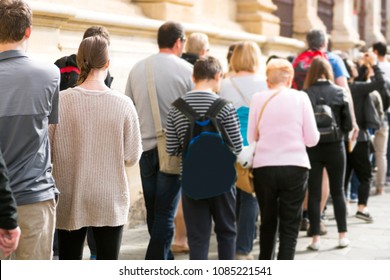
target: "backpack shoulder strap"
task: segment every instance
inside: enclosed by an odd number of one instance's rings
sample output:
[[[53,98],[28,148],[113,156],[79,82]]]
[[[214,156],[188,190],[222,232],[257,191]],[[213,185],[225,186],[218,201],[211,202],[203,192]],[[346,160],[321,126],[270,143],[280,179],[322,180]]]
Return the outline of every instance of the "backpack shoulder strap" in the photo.
[[[182,154],[186,155],[190,141],[193,137],[194,129],[195,125],[195,121],[200,118],[200,115],[182,98],[178,98],[178,99],[174,101],[172,105],[178,109],[189,121],[189,126],[185,134],[183,141],[183,145]]]
[[[222,98],[217,98],[213,103],[208,110],[205,115],[212,118],[216,118],[216,117],[222,109],[224,107],[229,103],[228,101]]]
[[[180,98],[178,98],[178,99],[174,101],[172,105],[175,107],[187,117],[190,121],[194,119],[198,119],[200,116],[184,99]]]
[[[210,107],[204,116],[208,117],[222,137],[222,138],[225,143],[229,148],[232,152],[233,148],[233,143],[229,135],[226,130],[221,123],[217,120],[217,116],[224,107],[230,102],[223,98],[217,98],[214,102]]]
[[[304,90],[307,94],[311,103],[313,108],[314,108],[315,104],[314,105],[313,94],[314,94],[310,88]]]

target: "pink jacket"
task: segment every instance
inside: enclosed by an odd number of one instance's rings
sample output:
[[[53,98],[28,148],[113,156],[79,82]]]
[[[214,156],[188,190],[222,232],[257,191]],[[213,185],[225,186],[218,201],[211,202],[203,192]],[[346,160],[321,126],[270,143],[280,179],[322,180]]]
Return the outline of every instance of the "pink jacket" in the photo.
[[[259,141],[257,141],[253,163],[253,168],[268,166],[298,166],[305,167],[310,169],[310,162],[306,151],[306,147],[311,147],[316,145],[319,140],[319,133],[317,128],[311,103],[306,93],[292,89],[284,88],[280,93],[271,100],[265,108],[262,118],[259,125]],[[263,92],[257,93],[252,97],[250,108],[248,124],[248,142],[251,143],[258,137],[255,134],[255,128],[261,108],[265,102],[272,94],[275,90],[268,90]]]

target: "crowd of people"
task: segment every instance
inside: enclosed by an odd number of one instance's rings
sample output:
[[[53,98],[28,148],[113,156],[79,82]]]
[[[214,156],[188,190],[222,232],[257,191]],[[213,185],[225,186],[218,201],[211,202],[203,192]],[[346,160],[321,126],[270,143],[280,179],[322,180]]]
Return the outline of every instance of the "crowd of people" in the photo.
[[[158,52],[136,63],[130,71],[124,93],[111,89],[109,33],[102,25],[87,28],[76,54],[59,59],[53,65],[31,59],[26,53],[32,30],[32,11],[23,0],[0,0],[0,258],[44,260],[53,259],[53,250],[60,260],[82,259],[85,239],[87,235],[92,259],[114,260],[119,258],[123,231],[128,219],[130,204],[129,179],[124,168],[139,164],[148,230],[150,237],[145,256],[146,260],[173,260],[176,253],[189,253],[190,260],[207,259],[212,228],[216,233],[219,260],[253,259],[253,244],[258,235],[260,242],[259,259],[294,259],[299,230],[305,230],[312,239],[307,250],[321,250],[320,236],[327,233],[323,218],[331,194],[338,235],[338,248],[348,247],[351,241],[347,237],[347,206],[350,201],[358,202],[355,217],[371,223],[374,219],[367,207],[372,183],[377,194],[383,194],[387,177],[390,173],[388,163],[388,115],[390,84],[390,63],[386,60],[387,46],[382,42],[375,43],[371,50],[354,59],[343,52],[328,52],[328,40],[325,31],[314,29],[307,34],[307,49],[292,59],[271,56],[263,66],[259,45],[251,41],[234,42],[228,49],[228,71],[224,72],[219,60],[209,55],[210,46],[206,33],[192,33],[187,39],[183,24],[169,21],[161,25],[157,32]],[[249,193],[235,187],[235,162],[251,145],[254,151],[249,153],[253,192]],[[175,155],[183,160],[178,172],[161,171],[162,162]],[[166,145],[159,146],[161,139],[166,140]],[[372,176],[374,167],[376,171],[375,183]]]

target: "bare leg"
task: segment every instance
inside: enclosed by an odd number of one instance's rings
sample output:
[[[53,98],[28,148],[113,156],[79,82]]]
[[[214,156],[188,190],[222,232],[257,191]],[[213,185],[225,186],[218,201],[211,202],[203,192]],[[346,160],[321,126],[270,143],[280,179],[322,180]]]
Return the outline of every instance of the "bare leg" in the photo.
[[[189,249],[187,241],[187,234],[185,222],[183,212],[182,204],[182,200],[180,199],[175,219],[174,221],[175,225],[175,231],[174,240],[172,244],[172,251],[175,253],[185,253],[189,251]]]

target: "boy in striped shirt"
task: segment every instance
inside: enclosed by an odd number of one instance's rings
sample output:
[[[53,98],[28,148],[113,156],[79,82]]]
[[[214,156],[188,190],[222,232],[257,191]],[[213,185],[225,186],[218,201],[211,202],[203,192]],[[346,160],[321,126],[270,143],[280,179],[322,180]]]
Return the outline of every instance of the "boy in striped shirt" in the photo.
[[[228,191],[213,197],[201,199],[194,199],[183,193],[183,210],[186,223],[190,253],[190,259],[208,259],[209,240],[211,232],[212,218],[215,224],[215,230],[218,242],[218,253],[219,259],[234,259],[235,253],[235,241],[236,237],[235,218],[236,192],[233,181],[232,184],[227,187]],[[206,113],[215,101],[220,98],[215,93],[219,91],[221,81],[223,72],[219,62],[216,58],[210,57],[199,59],[194,66],[193,80],[195,84],[195,88],[183,97],[184,101],[197,113],[202,117]],[[178,109],[172,105],[169,112],[167,122],[167,152],[172,155],[182,155],[185,138],[190,122],[186,116]],[[232,104],[227,102],[215,117],[222,126],[230,140],[232,154],[237,154],[241,151],[242,145],[242,141],[240,133],[240,127],[235,108]],[[219,180],[219,178],[210,178],[210,180]]]

